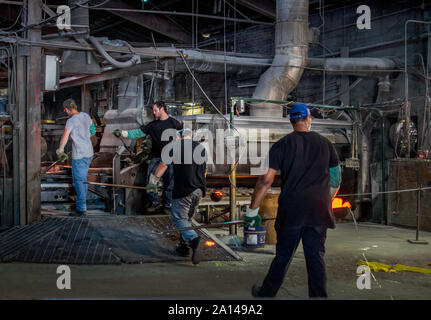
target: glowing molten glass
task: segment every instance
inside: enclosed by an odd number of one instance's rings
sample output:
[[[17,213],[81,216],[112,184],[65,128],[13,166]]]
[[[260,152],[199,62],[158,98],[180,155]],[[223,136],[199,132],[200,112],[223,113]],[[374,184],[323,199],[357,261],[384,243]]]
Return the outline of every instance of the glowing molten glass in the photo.
[[[215,191],[210,194],[210,196],[211,200],[215,202],[217,202],[221,200],[223,196],[223,193],[220,191]]]
[[[215,245],[215,242],[213,241],[206,241],[205,244],[206,246],[211,247]]]
[[[346,200],[343,204],[343,200],[340,198],[335,197],[332,201],[332,209],[342,208],[347,207],[347,208],[351,208],[351,204],[347,201]]]

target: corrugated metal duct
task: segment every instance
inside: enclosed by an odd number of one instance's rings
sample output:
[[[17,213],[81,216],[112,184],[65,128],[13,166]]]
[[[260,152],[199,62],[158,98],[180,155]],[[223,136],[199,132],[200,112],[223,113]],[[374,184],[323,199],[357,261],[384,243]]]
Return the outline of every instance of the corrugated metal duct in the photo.
[[[288,95],[298,84],[303,73],[306,63],[308,55],[308,16],[309,0],[277,0],[277,5],[275,33],[275,55],[271,66],[260,78],[252,98],[259,99],[285,101]],[[254,104],[250,111],[252,116],[267,117],[282,117],[282,110],[281,106],[268,103]]]

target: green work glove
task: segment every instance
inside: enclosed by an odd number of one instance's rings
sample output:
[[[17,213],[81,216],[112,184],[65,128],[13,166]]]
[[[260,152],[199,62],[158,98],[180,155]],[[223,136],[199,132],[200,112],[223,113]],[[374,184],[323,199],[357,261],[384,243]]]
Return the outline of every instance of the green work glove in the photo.
[[[68,160],[68,155],[62,151],[58,150],[56,151],[57,155],[58,161],[61,163],[67,160]]]
[[[157,183],[158,183],[160,179],[158,178],[153,174],[151,174],[149,180],[149,181],[146,187],[148,193],[157,193],[158,191],[157,187]]]
[[[245,215],[243,220],[245,221],[244,227],[260,227],[261,225],[261,218],[258,213],[259,209],[259,207],[255,209],[251,209],[247,206]]]
[[[146,186],[147,193],[158,193],[157,185],[150,183],[149,182]]]
[[[122,134],[122,130],[120,129],[116,129],[112,132],[116,137],[120,137]]]

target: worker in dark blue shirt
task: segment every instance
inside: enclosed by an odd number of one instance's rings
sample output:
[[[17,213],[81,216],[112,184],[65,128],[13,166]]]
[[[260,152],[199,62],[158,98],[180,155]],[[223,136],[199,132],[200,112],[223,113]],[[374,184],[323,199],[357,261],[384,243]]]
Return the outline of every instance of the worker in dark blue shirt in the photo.
[[[186,228],[192,226],[190,222],[198,207],[200,199],[205,196],[206,188],[206,182],[205,177],[207,156],[205,148],[200,143],[192,140],[192,130],[188,128],[182,130],[182,139],[173,142],[172,148],[174,155],[173,163],[174,177],[174,181],[172,209],[172,220],[178,228]],[[199,248],[200,238],[196,231],[192,230],[182,230],[180,243],[176,250],[181,256],[188,256],[189,246],[192,250],[192,264],[198,264],[201,260]],[[155,181],[150,181],[147,185],[147,190],[152,190],[157,193],[157,182],[161,178],[168,168],[168,161],[164,159],[162,153],[162,160],[157,167],[154,173]]]
[[[309,108],[302,104],[295,104],[290,111],[290,118],[294,131],[281,139],[273,145],[269,152],[269,167],[267,173],[260,177],[255,187],[250,206],[247,210],[244,219],[247,225],[259,226],[260,218],[258,214],[259,206],[271,186],[278,171],[280,171],[282,183],[278,210],[275,227],[277,234],[276,255],[264,280],[262,286],[254,285],[252,289],[252,295],[256,297],[274,297],[282,284],[290,263],[301,240],[303,245],[308,277],[309,296],[313,298],[327,298],[326,283],[326,274],[324,258],[326,234],[327,228],[335,228],[331,205],[331,199],[338,188],[341,181],[341,173],[335,148],[329,140],[317,133],[310,130],[312,120]]]

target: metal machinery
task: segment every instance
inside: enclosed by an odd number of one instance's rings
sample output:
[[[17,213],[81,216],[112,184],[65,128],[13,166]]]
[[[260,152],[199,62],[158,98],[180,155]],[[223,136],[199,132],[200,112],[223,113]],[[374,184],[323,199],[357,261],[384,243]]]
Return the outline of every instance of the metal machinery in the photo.
[[[253,188],[257,177],[265,173],[267,169],[267,154],[272,145],[287,134],[293,131],[292,126],[287,117],[252,116],[240,115],[247,113],[246,102],[251,109],[254,103],[262,103],[261,99],[231,97],[231,110],[229,118],[218,114],[208,114],[185,116],[181,117],[185,125],[192,128],[195,134],[194,138],[203,142],[211,155],[208,168],[207,184],[211,186],[213,181],[217,181],[220,187],[220,178],[225,179],[221,186],[229,187],[230,211],[230,219],[235,220],[239,218],[241,204],[248,204],[249,200],[241,203],[241,199],[237,199],[238,186]],[[349,168],[355,170],[359,169],[358,158],[355,146],[358,131],[353,127],[353,121],[345,120],[335,120],[329,119],[314,119],[312,126],[313,130],[326,137],[338,147],[348,146],[349,152],[352,151],[351,156],[342,155],[347,159],[342,163]],[[354,108],[344,108],[331,106],[308,104],[311,108],[345,110],[354,110]],[[275,105],[287,107],[296,102],[276,101],[264,101]],[[275,180],[274,187],[280,186],[280,182]],[[206,220],[209,220],[208,207]],[[248,199],[252,192],[250,188]],[[237,232],[231,228],[231,233]]]
[[[243,115],[238,111],[234,117],[227,118],[217,114],[207,114],[186,116],[180,117],[186,126],[191,127],[198,136],[195,138],[199,138],[199,132],[201,131],[204,138],[206,129],[211,133],[211,137],[216,140],[213,144],[208,145],[212,157],[213,163],[208,166],[208,174],[215,176],[225,176],[229,174],[230,170],[226,164],[236,163],[236,174],[244,176],[254,176],[263,174],[262,170],[258,169],[263,165],[262,160],[265,160],[266,153],[272,145],[285,135],[293,131],[290,121],[285,117],[273,118],[265,117],[247,116]],[[314,119],[312,126],[312,130],[317,132],[328,138],[333,144],[345,144],[349,145],[351,143],[353,128],[353,121],[326,119]],[[236,107],[236,103],[244,105],[245,101],[251,102],[257,100],[248,98],[235,98],[231,98],[233,111]],[[332,108],[345,110],[350,108],[345,108],[308,104],[312,107],[321,108]],[[235,162],[229,163],[229,155],[233,148],[235,151]],[[279,104],[292,105],[294,102],[276,102]],[[216,159],[219,154],[223,155],[223,159]],[[231,123],[234,129],[229,130]],[[221,151],[216,149],[218,148],[225,148]],[[224,134],[221,130],[225,130]]]

